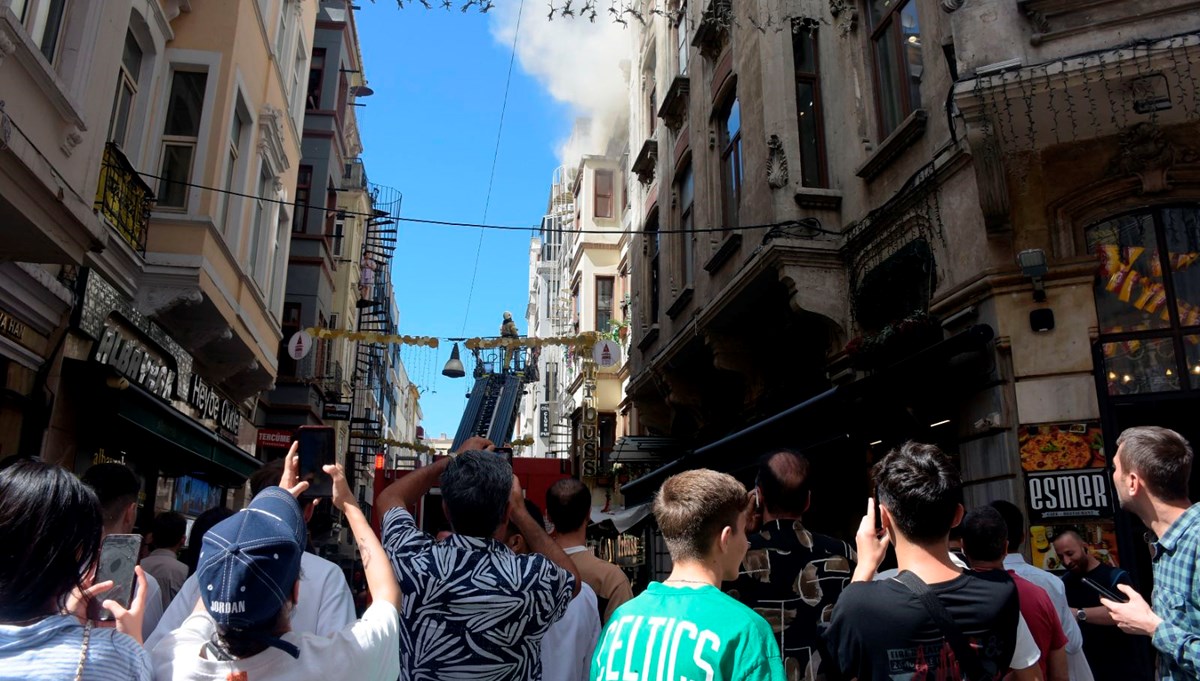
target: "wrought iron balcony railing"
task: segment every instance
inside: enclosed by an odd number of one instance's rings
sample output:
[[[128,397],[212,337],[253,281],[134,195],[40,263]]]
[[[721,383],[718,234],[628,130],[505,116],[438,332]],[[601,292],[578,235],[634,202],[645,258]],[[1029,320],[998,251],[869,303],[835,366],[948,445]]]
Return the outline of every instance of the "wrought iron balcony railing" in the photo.
[[[150,187],[144,182],[116,144],[109,142],[105,148],[95,203],[95,209],[102,217],[122,238],[131,248],[144,256],[151,208],[154,197]]]

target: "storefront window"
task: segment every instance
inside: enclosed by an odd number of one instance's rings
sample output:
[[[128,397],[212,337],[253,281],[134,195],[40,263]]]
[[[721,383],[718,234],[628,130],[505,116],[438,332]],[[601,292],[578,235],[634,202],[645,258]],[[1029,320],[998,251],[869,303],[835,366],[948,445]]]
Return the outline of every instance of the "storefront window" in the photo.
[[[1108,395],[1129,395],[1147,393],[1176,391],[1180,389],[1177,363],[1172,338],[1149,340],[1131,340],[1103,344]]]
[[[1200,234],[1200,209],[1195,206],[1177,206],[1121,216],[1091,226],[1086,232],[1087,247],[1100,260],[1094,291],[1108,395],[1120,396],[1200,388],[1200,313]]]

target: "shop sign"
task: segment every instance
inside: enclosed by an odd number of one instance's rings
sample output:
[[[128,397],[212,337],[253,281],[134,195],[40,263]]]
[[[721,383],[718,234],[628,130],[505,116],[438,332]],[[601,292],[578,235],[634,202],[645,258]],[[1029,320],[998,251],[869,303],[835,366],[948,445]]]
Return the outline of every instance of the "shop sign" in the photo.
[[[0,334],[15,339],[18,343],[23,340],[25,333],[25,325],[10,314],[0,309]]]
[[[621,360],[621,346],[612,340],[603,340],[596,343],[593,349],[593,359],[599,368],[610,368],[618,365]]]
[[[1109,475],[1105,463],[1103,433],[1098,423],[1076,423],[1021,426],[1018,433],[1021,465],[1025,476],[1026,490],[1031,526],[1053,519],[1094,520],[1111,516],[1113,507]]]
[[[193,374],[187,400],[189,404],[197,410],[197,418],[204,420],[212,420],[216,422],[221,433],[236,441],[241,421],[241,414],[236,405],[230,400],[224,397],[198,375]]]
[[[1076,470],[1028,473],[1026,479],[1030,518],[1030,523],[1040,523],[1049,519],[1070,518],[1098,518],[1110,516],[1113,511],[1108,489],[1107,473],[1105,469],[1082,469]]]
[[[290,447],[293,437],[292,433],[286,430],[266,429],[259,429],[257,433],[256,444],[259,448],[266,447],[271,447],[286,448]]]
[[[323,405],[322,414],[322,419],[327,421],[331,420],[342,421],[349,421],[351,417],[351,404],[347,402],[327,402]]]
[[[172,398],[176,377],[175,372],[161,357],[158,353],[151,350],[134,337],[122,334],[120,327],[111,321],[105,323],[93,357],[93,361],[111,366],[127,378],[154,394],[168,401]]]
[[[582,404],[582,412],[577,435],[578,439],[576,444],[583,477],[595,477],[599,474],[600,464],[600,446],[598,424],[598,412],[595,405],[595,364],[585,362]]]
[[[548,437],[550,434],[550,414],[549,405],[541,405],[539,408],[539,437]]]

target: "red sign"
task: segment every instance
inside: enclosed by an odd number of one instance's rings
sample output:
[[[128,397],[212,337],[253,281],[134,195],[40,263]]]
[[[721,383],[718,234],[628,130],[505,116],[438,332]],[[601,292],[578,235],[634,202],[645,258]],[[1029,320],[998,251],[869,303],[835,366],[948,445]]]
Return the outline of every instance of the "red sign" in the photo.
[[[257,433],[256,443],[258,447],[273,447],[286,448],[290,446],[293,439],[293,435],[291,431],[284,430],[260,429]]]

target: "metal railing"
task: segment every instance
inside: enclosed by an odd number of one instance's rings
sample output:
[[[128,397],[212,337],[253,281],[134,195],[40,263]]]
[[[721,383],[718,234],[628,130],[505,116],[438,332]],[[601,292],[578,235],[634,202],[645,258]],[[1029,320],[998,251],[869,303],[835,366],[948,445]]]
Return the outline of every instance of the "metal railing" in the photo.
[[[105,147],[95,202],[95,209],[102,217],[122,238],[131,248],[144,256],[145,252],[151,206],[154,197],[150,187],[144,182],[116,144],[109,142]]]

